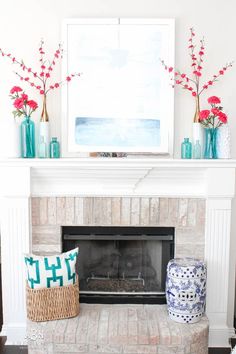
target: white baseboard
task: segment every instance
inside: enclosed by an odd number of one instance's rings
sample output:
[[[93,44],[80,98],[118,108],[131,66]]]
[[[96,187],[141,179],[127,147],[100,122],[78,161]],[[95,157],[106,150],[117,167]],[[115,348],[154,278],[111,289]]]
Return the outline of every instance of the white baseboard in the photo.
[[[26,329],[26,324],[24,323],[20,323],[18,324],[12,324],[4,325],[2,326],[2,330],[0,334],[2,336],[6,336],[7,338],[6,345],[25,345],[27,344]]]
[[[224,348],[230,347],[229,337],[230,339],[234,334],[235,333],[233,328],[230,328],[226,326],[224,327],[210,327],[209,332],[209,347],[226,347]]]

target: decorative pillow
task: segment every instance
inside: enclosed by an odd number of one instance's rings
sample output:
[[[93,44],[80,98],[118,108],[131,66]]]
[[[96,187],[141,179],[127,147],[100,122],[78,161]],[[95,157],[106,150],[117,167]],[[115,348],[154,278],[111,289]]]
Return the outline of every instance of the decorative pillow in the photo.
[[[40,256],[29,254],[24,255],[25,262],[26,266],[27,280],[29,287],[33,289],[45,288],[49,288],[59,286],[64,286],[74,284],[76,280],[76,276],[75,267],[79,251],[76,247],[75,249],[58,255],[48,256]]]

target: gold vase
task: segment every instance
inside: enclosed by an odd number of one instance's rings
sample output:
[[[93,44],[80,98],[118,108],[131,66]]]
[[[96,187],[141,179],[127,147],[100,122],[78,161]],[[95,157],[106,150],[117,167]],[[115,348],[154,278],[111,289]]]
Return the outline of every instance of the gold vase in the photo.
[[[40,121],[43,122],[49,122],[49,118],[47,110],[46,99],[46,95],[44,95],[43,102],[43,106],[42,110],[41,117]]]
[[[199,117],[200,111],[200,102],[199,95],[197,95],[196,98],[196,106],[194,118],[194,123],[199,123],[200,121]]]
[[[46,95],[44,95],[43,102],[42,112],[41,115],[39,127],[39,142],[45,144],[46,144],[46,156],[44,157],[49,157],[49,153],[50,135],[50,127],[49,118],[47,110],[46,99]]]

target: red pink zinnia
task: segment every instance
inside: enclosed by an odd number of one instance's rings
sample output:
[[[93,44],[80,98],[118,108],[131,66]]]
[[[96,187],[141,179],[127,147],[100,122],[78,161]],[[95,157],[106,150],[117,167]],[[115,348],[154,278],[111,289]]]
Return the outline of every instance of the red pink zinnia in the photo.
[[[227,124],[228,119],[227,115],[221,110],[223,109],[219,104],[221,103],[221,99],[216,96],[210,96],[207,101],[211,105],[211,109],[209,110],[201,110],[199,116],[200,121],[202,125],[206,128],[217,128],[223,124]]]
[[[10,96],[13,101],[13,105],[15,109],[13,112],[14,116],[15,117],[24,115],[29,117],[38,107],[38,103],[33,100],[28,100],[28,95],[23,92],[22,88],[18,87],[19,86],[14,86],[10,91]]]

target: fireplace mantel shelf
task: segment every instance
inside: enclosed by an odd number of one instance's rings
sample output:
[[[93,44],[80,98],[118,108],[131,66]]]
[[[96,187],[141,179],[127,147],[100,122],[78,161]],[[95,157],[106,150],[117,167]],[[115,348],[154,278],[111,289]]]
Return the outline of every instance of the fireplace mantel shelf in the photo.
[[[232,198],[234,194],[236,160],[193,160],[150,158],[63,158],[61,159],[16,159],[0,160],[0,168],[3,172],[2,177],[6,176],[7,183],[0,186],[4,195],[14,195],[45,196],[76,196],[149,196],[182,197],[227,197]],[[28,184],[24,183],[26,176],[29,180]],[[11,178],[13,183],[8,183]],[[27,185],[25,191],[23,185]]]
[[[23,166],[35,168],[81,167],[84,168],[107,168],[111,169],[116,168],[122,168],[126,169],[139,167],[142,168],[159,168],[163,167],[170,168],[176,167],[183,168],[231,168],[236,168],[236,159],[216,159],[212,160],[198,159],[200,160],[194,159],[189,160],[179,159],[149,158],[71,158],[49,159],[40,159],[37,158],[33,159],[4,159],[0,160],[0,168],[10,166],[21,167]]]

